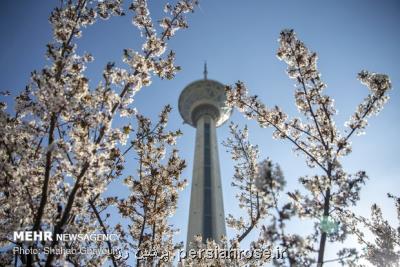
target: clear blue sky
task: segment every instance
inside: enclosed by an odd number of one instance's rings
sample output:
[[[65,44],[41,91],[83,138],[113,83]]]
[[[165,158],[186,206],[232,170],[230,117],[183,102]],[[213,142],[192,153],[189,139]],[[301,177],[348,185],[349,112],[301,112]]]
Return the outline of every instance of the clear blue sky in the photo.
[[[328,87],[326,92],[334,98],[339,113],[335,120],[340,128],[367,94],[367,89],[356,80],[356,73],[362,69],[389,74],[394,88],[390,93],[391,99],[379,117],[371,119],[366,135],[353,139],[353,152],[344,162],[345,167],[350,173],[362,169],[369,173],[370,179],[362,190],[361,199],[355,212],[368,216],[370,204],[375,202],[383,206],[384,215],[395,223],[394,205],[386,197],[387,191],[400,196],[399,132],[400,98],[399,87],[400,1],[342,0],[319,1],[304,0],[276,1],[203,0],[194,14],[189,17],[189,29],[178,33],[168,46],[177,53],[177,62],[183,69],[172,82],[154,79],[153,84],[139,93],[135,101],[137,109],[145,115],[155,118],[163,105],[170,103],[174,108],[170,118],[170,129],[181,128],[185,135],[178,142],[183,157],[187,160],[188,166],[184,173],[187,178],[191,177],[195,130],[183,124],[177,109],[177,100],[182,89],[191,82],[202,77],[203,61],[207,60],[209,68],[209,77],[229,85],[240,79],[268,105],[280,105],[288,114],[297,115],[293,101],[293,82],[285,74],[286,65],[278,60],[275,55],[278,46],[277,39],[281,30],[285,28],[293,28],[308,47],[319,54],[319,68]],[[14,95],[28,83],[30,72],[47,64],[44,57],[45,45],[51,38],[51,30],[47,18],[56,1],[9,1],[0,2],[0,30],[1,34],[0,53],[0,90],[11,90]],[[87,73],[93,85],[101,80],[101,70],[108,61],[121,62],[122,49],[129,47],[140,49],[137,30],[130,23],[131,15],[128,11],[128,16],[101,22],[87,29],[79,41],[79,51],[88,51],[94,55],[95,61],[88,66]],[[249,123],[251,139],[260,146],[263,157],[269,157],[281,165],[288,182],[288,190],[300,187],[297,181],[299,176],[313,173],[305,165],[303,158],[293,155],[290,144],[271,139],[271,130],[258,128],[255,123],[243,119],[241,114],[235,111],[231,119],[242,125]],[[220,156],[226,214],[235,211],[234,194],[229,187],[233,171],[232,161],[221,145]],[[181,195],[176,216],[171,219],[182,231],[177,240],[185,240],[189,205],[190,186]],[[150,7],[155,19],[159,19],[164,1],[152,1]],[[227,137],[228,130],[227,124],[218,129],[219,142]],[[117,186],[113,185],[110,193],[115,192]],[[292,226],[293,231],[302,231]]]

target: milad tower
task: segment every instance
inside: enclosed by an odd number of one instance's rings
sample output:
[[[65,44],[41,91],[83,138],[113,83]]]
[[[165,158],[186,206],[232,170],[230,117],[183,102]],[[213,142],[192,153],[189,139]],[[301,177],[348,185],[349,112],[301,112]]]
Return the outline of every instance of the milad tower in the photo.
[[[195,235],[201,234],[204,242],[207,239],[212,239],[219,242],[222,236],[226,234],[224,209],[218,153],[218,144],[216,132],[216,128],[223,124],[230,116],[232,110],[225,105],[226,96],[224,85],[216,81],[207,79],[207,67],[205,63],[204,70],[204,79],[195,81],[185,87],[179,98],[179,110],[184,122],[196,128],[195,148],[192,181],[187,239],[187,248]]]

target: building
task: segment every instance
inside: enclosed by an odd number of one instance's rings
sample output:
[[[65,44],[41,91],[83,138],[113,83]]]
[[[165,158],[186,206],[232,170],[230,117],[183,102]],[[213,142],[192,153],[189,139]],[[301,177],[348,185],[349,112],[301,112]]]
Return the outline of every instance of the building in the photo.
[[[226,235],[224,208],[218,153],[218,144],[216,132],[216,128],[223,124],[229,117],[232,110],[225,106],[225,102],[226,98],[224,85],[216,81],[207,79],[207,67],[205,64],[204,73],[204,79],[193,82],[184,88],[179,98],[179,111],[185,123],[189,124],[196,128],[195,148],[192,181],[187,241],[187,248],[195,235],[202,234],[203,240],[212,239],[218,242],[222,235]]]

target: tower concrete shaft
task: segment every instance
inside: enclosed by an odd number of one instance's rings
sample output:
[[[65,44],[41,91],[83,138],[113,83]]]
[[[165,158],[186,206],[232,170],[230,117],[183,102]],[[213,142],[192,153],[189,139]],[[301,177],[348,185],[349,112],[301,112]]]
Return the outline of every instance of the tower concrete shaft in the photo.
[[[196,135],[191,194],[187,240],[187,248],[196,235],[201,235],[204,241],[207,239],[212,239],[219,242],[222,236],[226,235],[224,209],[218,153],[218,144],[216,132],[216,127],[220,126],[228,119],[231,114],[232,110],[225,105],[226,97],[224,85],[216,81],[207,79],[207,71],[205,67],[204,74],[204,79],[196,81],[185,87],[179,98],[179,110],[184,122],[196,128]]]
[[[212,239],[218,242],[224,234],[226,235],[224,210],[218,152],[218,145],[216,131],[216,123],[212,115],[205,112],[197,120],[193,173],[190,204],[188,232],[187,237],[187,244],[190,243],[195,235],[202,234],[203,240]]]

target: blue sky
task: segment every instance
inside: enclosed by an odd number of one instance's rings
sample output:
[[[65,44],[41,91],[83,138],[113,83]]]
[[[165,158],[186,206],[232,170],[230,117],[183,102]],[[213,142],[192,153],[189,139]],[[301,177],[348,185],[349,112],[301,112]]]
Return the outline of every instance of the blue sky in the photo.
[[[378,117],[371,119],[366,135],[353,138],[353,152],[342,162],[349,173],[364,169],[371,178],[362,190],[360,203],[355,210],[358,214],[368,216],[371,203],[377,203],[383,207],[384,215],[395,224],[394,204],[385,197],[387,192],[400,195],[399,133],[400,95],[398,88],[400,83],[399,70],[400,54],[398,49],[400,41],[400,3],[396,0],[375,1],[367,0],[338,1],[298,0],[276,1],[203,0],[195,13],[189,16],[189,29],[178,33],[168,46],[177,53],[177,62],[183,69],[173,81],[161,81],[155,78],[151,86],[143,89],[136,97],[135,104],[139,111],[145,115],[154,118],[165,104],[171,104],[174,108],[170,117],[170,129],[180,128],[185,134],[177,143],[188,164],[183,176],[191,178],[195,129],[183,124],[177,109],[177,100],[182,89],[192,81],[202,78],[204,59],[208,62],[209,78],[229,85],[240,79],[268,105],[278,105],[290,115],[298,115],[293,102],[293,82],[285,73],[286,65],[278,60],[275,55],[278,46],[277,39],[281,30],[285,28],[293,28],[310,49],[317,52],[319,56],[318,66],[328,87],[326,93],[333,97],[339,112],[336,118],[337,125],[343,129],[343,124],[369,91],[356,80],[356,74],[362,69],[389,74],[394,89],[390,93],[391,99]],[[0,90],[10,90],[14,95],[28,83],[30,72],[47,64],[44,57],[45,45],[51,38],[51,29],[47,17],[56,1],[9,1],[0,2],[0,30],[2,38],[0,44]],[[128,16],[100,22],[84,31],[83,36],[78,43],[80,52],[87,51],[93,54],[95,61],[88,66],[87,73],[92,84],[97,84],[101,79],[101,71],[108,60],[121,64],[122,49],[130,47],[139,50],[141,41],[137,31],[130,22],[132,15],[128,11]],[[269,157],[280,164],[288,182],[287,189],[291,190],[300,187],[297,181],[299,176],[315,172],[306,167],[302,156],[296,157],[292,152],[290,144],[272,139],[270,129],[261,129],[253,122],[244,119],[236,110],[231,118],[242,126],[247,123],[250,128],[251,139],[260,145],[262,158]],[[234,198],[230,185],[234,165],[221,145],[220,156],[226,214],[235,211]],[[186,234],[190,187],[182,192],[176,216],[170,220],[182,230],[177,240],[185,240]],[[150,8],[154,18],[160,18],[164,1],[150,1]],[[221,142],[228,136],[228,128],[226,124],[218,129],[218,137]],[[113,185],[109,193],[116,192],[117,186]],[[294,231],[302,231],[291,225]]]

